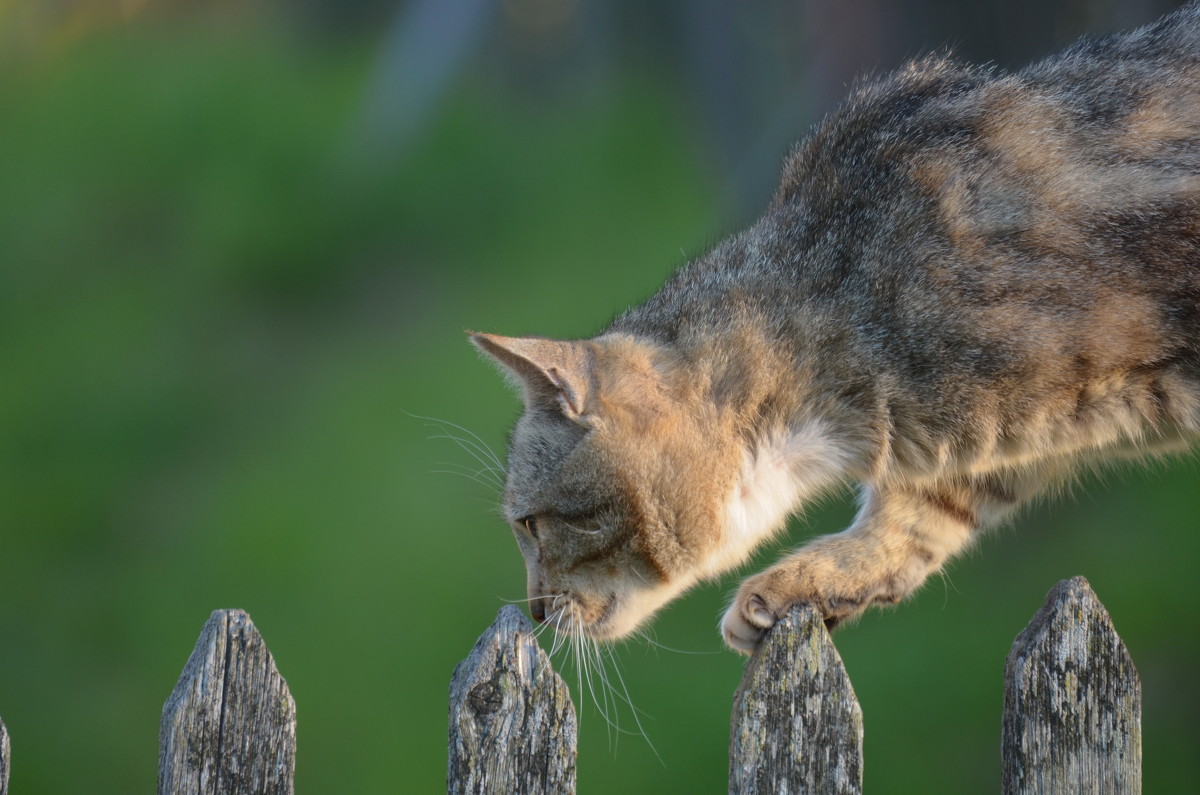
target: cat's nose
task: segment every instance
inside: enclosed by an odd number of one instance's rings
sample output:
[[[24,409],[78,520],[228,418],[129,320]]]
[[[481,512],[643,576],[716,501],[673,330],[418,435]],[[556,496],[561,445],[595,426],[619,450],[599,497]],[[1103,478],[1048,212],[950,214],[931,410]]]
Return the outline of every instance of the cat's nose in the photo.
[[[530,602],[530,611],[533,618],[539,624],[544,623],[545,619],[545,603],[540,599],[536,599]]]

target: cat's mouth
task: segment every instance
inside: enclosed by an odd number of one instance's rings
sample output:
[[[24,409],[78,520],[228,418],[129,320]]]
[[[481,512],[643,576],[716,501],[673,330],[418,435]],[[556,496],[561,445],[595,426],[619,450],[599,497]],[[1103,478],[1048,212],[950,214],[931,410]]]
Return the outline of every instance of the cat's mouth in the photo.
[[[649,610],[637,594],[627,594],[613,593],[597,606],[587,620],[580,623],[582,633],[597,641],[614,641],[625,637],[631,633],[653,613],[653,606]]]
[[[616,592],[600,599],[586,599],[574,594],[567,594],[564,598],[559,600],[555,610],[546,618],[546,622],[552,624],[557,632],[586,635],[598,640],[615,639],[625,632],[614,631],[613,618],[617,614],[620,601]]]
[[[568,591],[555,598],[545,621],[553,625],[556,632],[571,635],[584,635],[596,641],[615,641],[630,635],[662,606],[680,593],[689,582],[681,578],[652,588],[622,589],[618,588],[608,593],[593,594]]]

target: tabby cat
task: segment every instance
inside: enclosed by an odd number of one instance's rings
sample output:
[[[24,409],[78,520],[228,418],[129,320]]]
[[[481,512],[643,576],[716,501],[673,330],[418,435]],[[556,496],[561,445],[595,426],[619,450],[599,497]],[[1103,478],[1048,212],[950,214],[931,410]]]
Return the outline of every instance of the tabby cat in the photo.
[[[786,158],[779,189],[760,220],[680,269],[650,301],[621,315],[600,335],[580,342],[472,333],[471,340],[502,367],[523,393],[525,408],[511,437],[503,508],[525,559],[533,617],[599,640],[620,638],[692,584],[736,567],[813,497],[847,482],[861,483],[861,510],[847,531],[813,540],[742,584],[721,623],[726,643],[747,652],[793,603],[812,602],[831,626],[875,605],[901,601],[981,533],[1091,461],[1181,450],[1200,438],[1200,4],[1191,4],[1154,25],[1080,44],[1011,76],[932,56],[860,87]]]

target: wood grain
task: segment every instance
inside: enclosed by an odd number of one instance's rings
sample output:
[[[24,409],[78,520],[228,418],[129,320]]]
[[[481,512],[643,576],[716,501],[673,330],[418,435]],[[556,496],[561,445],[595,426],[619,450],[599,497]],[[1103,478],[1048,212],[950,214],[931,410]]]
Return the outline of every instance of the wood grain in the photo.
[[[164,708],[161,722],[158,795],[292,795],[294,789],[296,711],[294,702],[264,642],[247,613],[239,610],[216,610],[203,627],[197,644]]]

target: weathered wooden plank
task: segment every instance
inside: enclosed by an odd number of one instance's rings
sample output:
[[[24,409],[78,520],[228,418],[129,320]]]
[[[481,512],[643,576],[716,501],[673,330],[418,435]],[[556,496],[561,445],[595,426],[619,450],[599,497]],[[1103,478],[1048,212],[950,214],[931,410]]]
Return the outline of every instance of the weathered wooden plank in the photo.
[[[1045,605],[1016,639],[1006,663],[1003,727],[1003,792],[1009,795],[1109,793],[1116,795],[1135,795],[1141,791],[1141,689],[1136,669],[1107,612],[1083,576],[1061,582],[1049,592]]]
[[[493,625],[480,636],[469,656],[455,668],[450,687],[448,793],[519,793],[526,795],[575,792],[576,775],[577,721],[567,686],[553,668],[532,634],[532,624],[517,607],[510,605],[501,608]]]
[[[11,753],[10,741],[7,729],[2,719],[0,719],[0,795],[8,795],[8,789]]]
[[[164,705],[161,726],[158,795],[291,795],[294,791],[295,737],[295,704],[266,645],[247,613],[239,610],[216,610],[208,620],[174,690]]]
[[[729,760],[729,792],[734,793],[762,793],[768,795],[791,793],[862,793],[862,713],[846,671],[817,610],[802,604],[793,609],[770,630],[749,661],[734,699]]]

